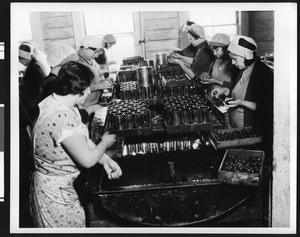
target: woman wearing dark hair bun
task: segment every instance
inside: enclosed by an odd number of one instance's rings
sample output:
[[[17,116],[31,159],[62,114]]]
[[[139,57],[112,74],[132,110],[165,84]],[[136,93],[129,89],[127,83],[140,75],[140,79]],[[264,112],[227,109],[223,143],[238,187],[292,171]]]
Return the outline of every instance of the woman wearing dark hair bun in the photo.
[[[32,216],[36,227],[86,227],[84,210],[79,200],[77,193],[73,186],[73,182],[80,173],[80,167],[89,168],[98,163],[103,165],[109,179],[114,179],[118,178],[123,174],[117,163],[105,154],[106,149],[110,147],[115,141],[115,136],[107,133],[104,134],[100,143],[96,145],[89,139],[87,127],[81,121],[80,115],[76,105],[82,104],[90,92],[90,84],[94,75],[87,65],[77,62],[71,61],[64,64],[61,68],[58,74],[58,82],[53,94],[45,98],[39,105],[40,112],[33,129],[33,144],[35,167],[30,192],[30,203]]]
[[[191,21],[187,21],[180,29],[180,43],[182,47],[182,49],[180,50],[176,50],[170,54],[176,53],[179,54],[183,56],[194,58],[198,50],[198,48],[192,44],[188,42],[187,32],[191,27],[195,23]]]
[[[211,64],[213,63],[214,55],[211,49],[208,45],[207,41],[205,37],[205,32],[203,27],[197,24],[193,24],[188,31],[187,34],[189,41],[193,46],[197,47],[197,52],[193,58],[180,55],[181,54],[174,53],[169,56],[169,62],[171,63],[178,64],[182,69],[190,78],[194,79],[199,78],[202,73],[208,72]]]

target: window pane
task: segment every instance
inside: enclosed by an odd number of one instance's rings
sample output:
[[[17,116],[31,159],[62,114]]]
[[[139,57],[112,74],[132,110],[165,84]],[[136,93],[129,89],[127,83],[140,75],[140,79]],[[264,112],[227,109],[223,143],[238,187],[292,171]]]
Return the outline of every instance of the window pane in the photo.
[[[232,24],[236,24],[236,13],[235,11],[232,11],[228,12],[213,12],[213,21],[214,25]]]
[[[134,44],[134,40],[132,35],[128,35],[124,36],[119,36],[117,39],[117,43],[111,48],[107,50],[107,53],[108,61],[112,60],[116,61],[116,64],[120,66],[122,63],[123,58],[131,57],[133,56],[135,51]]]
[[[133,32],[133,19],[132,12],[124,13],[109,12],[107,13],[96,11],[91,11],[87,12],[84,12],[85,21],[86,25],[86,31],[88,35],[104,35],[107,33],[122,33]]]
[[[236,35],[237,33],[237,29],[236,25],[231,25],[227,26],[218,26],[214,27],[214,33],[225,33],[229,35]]]
[[[21,41],[31,40],[33,39],[32,34],[30,22],[30,13],[25,11],[20,11],[20,15],[19,13],[18,16],[15,16],[15,21],[16,21],[18,25],[17,29],[23,29],[17,31],[18,35],[18,39]]]
[[[117,43],[111,48],[107,50],[108,61],[115,60],[117,65],[122,65],[123,58],[132,57],[135,53],[134,39],[133,35],[134,31],[133,12],[116,12],[118,11],[104,13],[98,11],[92,11],[84,12],[86,29],[86,33],[89,35],[98,35],[103,36],[106,34],[111,33],[115,35],[117,39]]]
[[[189,19],[197,24],[202,25],[205,29],[206,34],[206,38],[209,40],[215,33],[225,33],[231,35],[236,35],[237,33],[237,16],[236,11],[216,11],[206,12],[193,11],[189,12]],[[225,26],[220,26],[222,25],[227,25]]]
[[[95,12],[94,11],[90,11],[88,12],[84,12],[85,23],[86,27],[86,31],[87,35],[100,35],[104,34],[109,31],[108,17],[108,14],[101,12],[101,14],[99,14],[99,11]]]
[[[189,11],[189,19],[197,24],[201,25],[202,26],[209,26],[213,25],[213,16],[212,12],[198,12],[200,11],[195,12],[191,11],[190,13]]]
[[[208,39],[212,37],[214,33],[213,28],[214,27],[204,27],[206,38]]]
[[[121,13],[114,13],[110,14],[110,18],[111,30],[112,33],[123,33],[132,32],[134,31],[133,26],[133,16],[132,12],[125,13]]]

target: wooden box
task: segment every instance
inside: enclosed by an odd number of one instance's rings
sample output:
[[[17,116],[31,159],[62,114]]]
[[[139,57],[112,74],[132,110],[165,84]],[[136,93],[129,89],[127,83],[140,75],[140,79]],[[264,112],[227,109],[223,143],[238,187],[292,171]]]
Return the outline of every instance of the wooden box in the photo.
[[[221,129],[215,130],[210,132],[210,139],[213,144],[215,148],[220,149],[235,147],[251,145],[261,143],[262,141],[262,137],[258,131],[254,128],[254,127],[251,126],[247,127],[235,128]]]
[[[225,153],[221,164],[218,171],[218,180],[220,183],[224,183],[237,185],[258,186],[261,184],[262,173],[263,169],[264,157],[264,151],[256,150],[231,149],[228,149]]]

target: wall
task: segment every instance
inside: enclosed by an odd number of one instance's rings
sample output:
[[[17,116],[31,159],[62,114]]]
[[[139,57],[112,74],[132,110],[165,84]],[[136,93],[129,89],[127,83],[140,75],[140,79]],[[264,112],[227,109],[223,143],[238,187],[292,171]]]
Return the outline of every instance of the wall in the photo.
[[[248,27],[249,32],[249,36],[253,38],[256,41],[257,45],[257,55],[262,56],[266,53],[273,53],[274,51],[274,11],[250,11],[248,15],[249,29]]]
[[[167,52],[173,51],[175,47],[176,48],[180,48],[179,30],[181,25],[180,14],[179,12],[160,12],[143,12],[142,19],[144,31],[145,46],[146,52],[146,59],[154,59],[156,53]]]
[[[75,43],[73,25],[72,13],[70,12],[41,12],[40,14],[40,18],[44,43],[45,52],[53,45],[61,43],[67,44],[75,48]]]
[[[141,21],[143,30],[140,40],[145,39],[145,43],[144,45],[146,54],[145,59],[154,59],[156,53],[167,52],[173,51],[176,48],[180,48],[180,40],[179,31],[180,27],[187,18],[183,16],[184,12],[160,12],[143,12]],[[76,48],[78,45],[78,38],[82,35],[75,31],[78,29],[75,27],[77,18],[73,17],[75,13],[67,12],[40,12],[40,19],[42,31],[41,39],[42,37],[45,53],[53,44],[64,43],[68,44]]]

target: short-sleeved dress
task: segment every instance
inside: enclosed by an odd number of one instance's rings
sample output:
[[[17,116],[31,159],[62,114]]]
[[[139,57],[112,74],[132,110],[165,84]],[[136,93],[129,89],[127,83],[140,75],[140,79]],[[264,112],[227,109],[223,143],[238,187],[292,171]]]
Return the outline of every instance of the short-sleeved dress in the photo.
[[[39,116],[33,129],[33,138],[35,170],[33,176],[30,193],[30,199],[31,211],[36,227],[86,227],[84,209],[80,202],[76,191],[73,186],[73,182],[80,173],[79,169],[63,148],[61,142],[72,135],[75,131],[80,133],[87,137],[89,143],[88,134],[88,130],[86,126],[81,123],[80,114],[76,108],[72,109],[68,108],[65,104],[55,93],[46,98],[39,104],[40,112]]]

